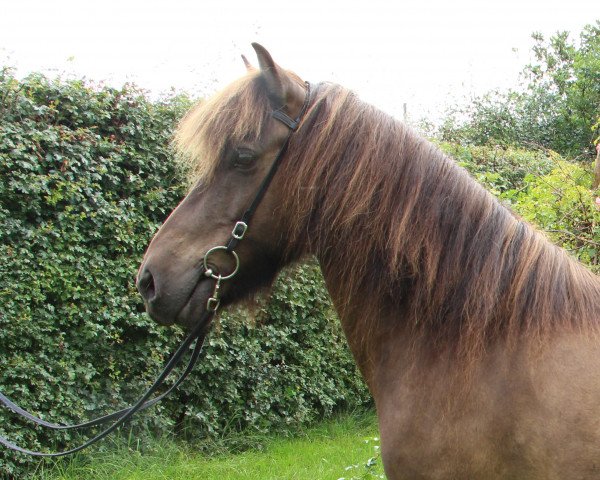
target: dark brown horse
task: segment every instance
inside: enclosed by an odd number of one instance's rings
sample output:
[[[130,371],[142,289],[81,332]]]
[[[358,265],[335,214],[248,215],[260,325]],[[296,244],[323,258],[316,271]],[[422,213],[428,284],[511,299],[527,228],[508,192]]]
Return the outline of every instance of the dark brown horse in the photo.
[[[254,44],[260,67],[192,110],[181,123],[175,142],[195,169],[195,185],[161,228],[149,246],[137,280],[151,317],[163,324],[193,325],[205,309],[216,283],[205,275],[204,257],[209,248],[226,243],[233,227],[254,198],[277,156],[280,165],[244,237],[235,248],[241,264],[236,277],[219,285],[223,305],[230,304],[271,283],[281,267],[308,255],[317,256],[354,356],[373,395],[378,413],[384,466],[389,479],[600,479],[600,280],[529,225],[512,214],[449,159],[398,121],[359,100],[353,93],[337,85],[319,84],[310,91],[299,77],[278,67],[264,48]],[[229,273],[235,258],[223,249],[207,258],[207,269]],[[298,130],[290,134],[295,117],[301,117]]]

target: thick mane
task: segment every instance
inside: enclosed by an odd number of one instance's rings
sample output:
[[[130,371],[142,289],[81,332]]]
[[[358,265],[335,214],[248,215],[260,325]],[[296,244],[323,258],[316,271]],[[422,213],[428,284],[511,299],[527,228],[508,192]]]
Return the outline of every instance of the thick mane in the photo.
[[[474,358],[495,340],[514,342],[524,334],[540,341],[546,333],[559,330],[596,332],[600,319],[600,279],[512,213],[437,148],[392,117],[359,100],[354,93],[337,85],[323,84],[314,87],[313,98],[299,130],[294,134],[278,176],[288,195],[281,206],[288,212],[290,258],[308,252],[318,255],[324,267],[336,272],[349,298],[367,298],[373,312],[397,310],[396,327],[410,329],[417,337],[424,338],[436,349],[450,350],[464,358]],[[271,122],[271,107],[265,86],[256,72],[250,74],[191,111],[182,121],[175,141],[179,151],[190,160],[196,177],[210,177],[229,141],[258,139]],[[355,331],[375,331],[367,327]]]
[[[555,329],[596,331],[600,318],[600,280],[529,225],[521,221],[451,160],[400,122],[360,100],[351,92],[337,85],[320,85],[303,125],[294,137],[285,164],[286,192],[292,192],[285,207],[290,213],[291,231],[295,250],[306,248],[320,257],[325,267],[339,272],[339,282],[347,287],[348,298],[358,295],[373,304],[373,311],[395,308],[402,313],[397,323],[417,330],[439,348],[450,347],[462,356],[472,357],[496,339],[516,340],[520,334],[540,337]]]

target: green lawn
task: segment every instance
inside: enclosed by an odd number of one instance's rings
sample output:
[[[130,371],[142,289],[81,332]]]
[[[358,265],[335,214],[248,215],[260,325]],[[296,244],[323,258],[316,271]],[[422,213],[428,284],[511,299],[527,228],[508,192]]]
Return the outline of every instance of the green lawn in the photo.
[[[151,446],[146,446],[143,454],[136,448],[116,447],[108,453],[95,453],[83,455],[70,460],[44,464],[38,471],[37,479],[60,480],[88,479],[101,480],[133,480],[200,479],[205,480],[256,479],[266,480],[273,479],[313,480],[322,479],[360,479],[383,478],[378,453],[378,435],[374,414],[345,416],[298,432],[292,437],[275,436],[253,438],[248,442],[254,447],[241,453],[198,454],[192,447],[161,441]],[[374,466],[366,466],[375,456]]]

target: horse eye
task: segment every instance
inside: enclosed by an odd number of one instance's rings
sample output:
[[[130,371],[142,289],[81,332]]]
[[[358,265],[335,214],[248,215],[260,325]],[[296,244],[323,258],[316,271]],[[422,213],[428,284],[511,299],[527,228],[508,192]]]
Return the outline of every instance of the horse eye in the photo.
[[[240,169],[248,169],[254,166],[257,157],[256,153],[251,150],[247,149],[236,149],[234,153],[232,164],[233,164],[233,167]]]

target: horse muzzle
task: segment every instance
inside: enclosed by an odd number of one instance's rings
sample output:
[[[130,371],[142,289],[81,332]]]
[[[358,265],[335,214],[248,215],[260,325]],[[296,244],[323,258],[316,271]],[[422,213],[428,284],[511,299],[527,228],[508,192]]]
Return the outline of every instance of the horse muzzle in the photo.
[[[168,326],[176,323],[187,329],[194,327],[202,315],[210,298],[214,291],[215,283],[212,279],[207,277],[201,272],[193,279],[181,282],[186,279],[179,278],[179,282],[175,281],[171,282],[166,279],[161,279],[160,275],[153,273],[152,268],[146,264],[141,267],[136,281],[136,285],[144,301],[146,311],[150,317],[160,325]]]

